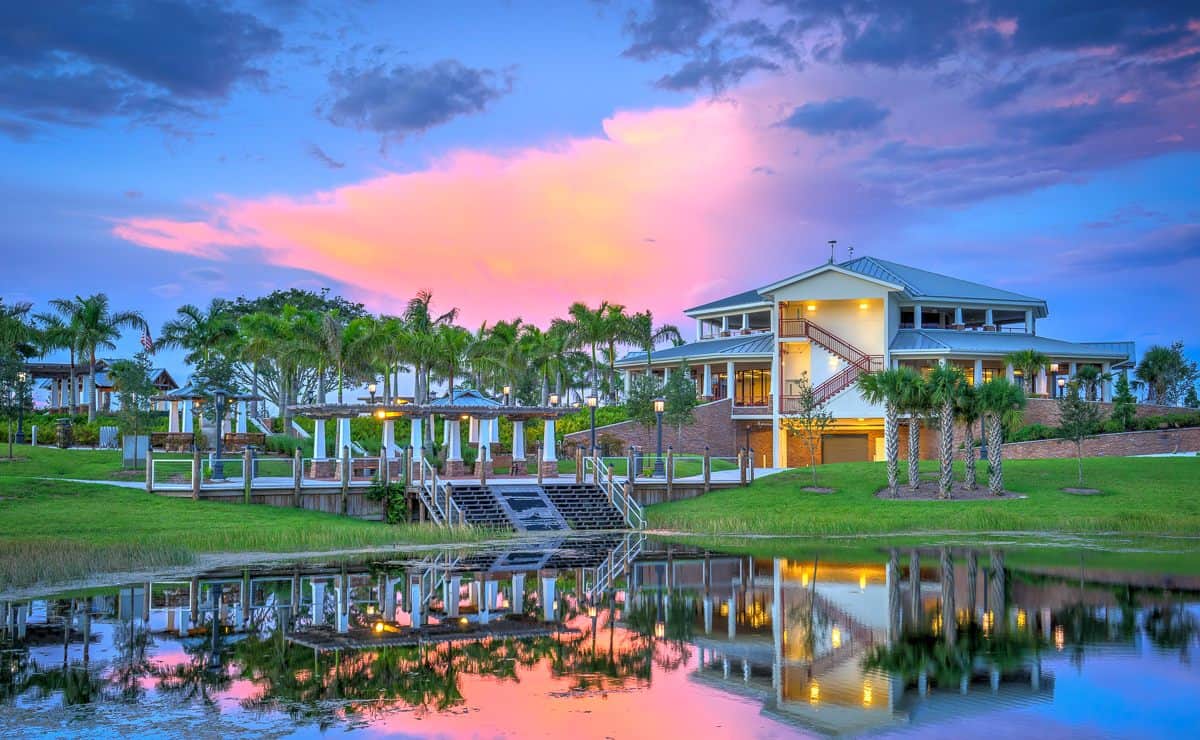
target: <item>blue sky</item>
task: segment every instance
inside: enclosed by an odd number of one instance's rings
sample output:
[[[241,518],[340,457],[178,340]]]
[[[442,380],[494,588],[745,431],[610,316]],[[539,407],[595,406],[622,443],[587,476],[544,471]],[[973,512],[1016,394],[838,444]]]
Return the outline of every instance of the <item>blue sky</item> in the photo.
[[[422,287],[473,322],[517,316],[541,322],[576,299],[613,299],[676,321],[685,306],[758,285],[824,260],[828,238],[877,255],[1046,297],[1052,314],[1042,331],[1068,339],[1135,339],[1140,347],[1181,338],[1198,357],[1196,278],[1200,277],[1200,13],[1192,3],[854,0],[834,5],[809,0],[507,3],[325,3],[296,0],[85,3],[54,1],[0,8],[0,243],[6,263],[0,295],[39,304],[57,296],[106,290],[120,308],[140,308],[156,328],[180,304],[296,286],[330,287],[381,311],[395,309]]]

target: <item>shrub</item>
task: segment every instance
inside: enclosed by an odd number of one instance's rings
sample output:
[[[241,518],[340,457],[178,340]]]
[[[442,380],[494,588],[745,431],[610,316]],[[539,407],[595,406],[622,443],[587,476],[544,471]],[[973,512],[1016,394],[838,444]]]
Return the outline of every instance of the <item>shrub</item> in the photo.
[[[1041,424],[1034,424],[1021,427],[1013,432],[1007,437],[1006,441],[1011,442],[1021,442],[1057,438],[1059,434],[1057,429]]]
[[[302,456],[311,457],[312,453],[311,440],[304,440],[286,435],[282,434],[273,434],[266,437],[265,448],[267,452],[293,456],[296,449],[302,450]]]

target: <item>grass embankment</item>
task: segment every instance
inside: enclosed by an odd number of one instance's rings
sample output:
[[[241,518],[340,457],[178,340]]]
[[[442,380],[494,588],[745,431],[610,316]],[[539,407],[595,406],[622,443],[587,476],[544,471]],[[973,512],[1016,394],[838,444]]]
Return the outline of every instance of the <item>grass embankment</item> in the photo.
[[[29,476],[53,476],[88,479],[111,479],[119,473],[119,453],[108,451],[63,451],[25,448],[28,462],[0,463],[0,590],[41,582],[54,582],[97,573],[188,564],[198,553],[245,552],[298,552],[480,540],[498,535],[491,532],[412,525],[392,526],[296,509],[167,498],[132,489],[59,480],[35,480]]]
[[[812,482],[807,470],[791,471],[759,479],[748,488],[717,491],[703,497],[648,507],[650,527],[705,534],[840,535],[921,532],[1051,532],[1093,534],[1110,532],[1145,535],[1200,535],[1200,460],[1193,458],[1097,458],[1084,460],[1088,485],[1101,489],[1101,495],[1077,496],[1062,492],[1063,487],[1076,485],[1076,460],[1007,461],[1004,465],[1006,489],[1028,498],[1012,500],[940,501],[895,501],[876,498],[875,494],[886,482],[884,463],[837,464],[818,467],[819,484],[835,489],[835,494],[821,495],[800,490]],[[922,463],[922,471],[936,471],[937,462]],[[935,490],[937,482],[925,480],[921,486]],[[981,469],[980,486],[987,485]]]

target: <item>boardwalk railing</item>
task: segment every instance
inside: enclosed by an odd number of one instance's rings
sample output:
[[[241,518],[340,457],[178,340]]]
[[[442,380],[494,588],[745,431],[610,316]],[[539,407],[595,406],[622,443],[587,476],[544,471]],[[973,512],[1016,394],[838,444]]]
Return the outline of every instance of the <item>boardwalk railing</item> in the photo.
[[[456,524],[466,525],[465,516],[462,510],[452,498],[452,487],[443,480],[439,480],[436,469],[426,460],[422,457],[420,461],[423,481],[417,486],[418,495],[434,523],[445,526]]]
[[[626,493],[624,478],[618,480],[613,470],[602,458],[596,456],[584,458],[584,476],[591,475],[594,483],[605,491],[611,504],[621,513],[628,526],[635,529],[643,529],[647,525],[642,507],[631,494]]]

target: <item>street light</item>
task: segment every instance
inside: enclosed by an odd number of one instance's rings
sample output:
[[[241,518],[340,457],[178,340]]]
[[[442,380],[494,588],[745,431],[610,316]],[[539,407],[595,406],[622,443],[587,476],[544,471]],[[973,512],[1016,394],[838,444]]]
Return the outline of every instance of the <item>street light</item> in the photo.
[[[657,398],[653,400],[653,407],[656,417],[657,439],[656,459],[654,469],[654,476],[665,476],[665,469],[663,464],[662,449],[662,426],[663,416],[665,409],[665,398]]]
[[[511,386],[507,385],[502,387],[503,401],[505,406],[509,405],[510,401],[510,397],[512,390]]]
[[[598,402],[597,396],[593,394],[586,397],[586,405],[588,406],[590,415],[590,431],[591,449],[593,456],[597,448],[596,431],[596,409]]]
[[[24,370],[17,373],[17,379],[18,383],[17,388],[18,415],[17,430],[15,436],[15,443],[19,445],[24,443],[23,421],[24,399],[24,386],[28,376]]]
[[[559,404],[560,398],[559,394],[555,393],[551,393],[549,396],[549,402],[550,406],[556,406]]]
[[[212,465],[212,479],[216,481],[224,479],[223,462],[222,458],[223,450],[223,423],[227,398],[225,389],[217,389],[214,393],[214,411],[216,426],[215,456]]]
[[[368,384],[367,388],[370,395],[370,403],[373,405],[375,402],[375,398],[377,390],[377,385],[374,381]]]

